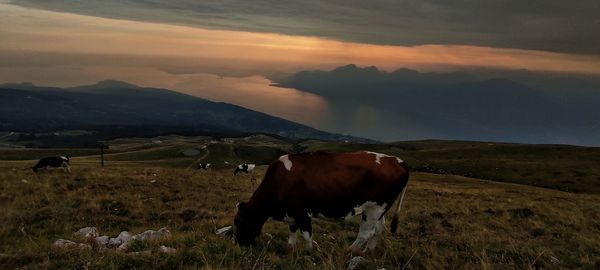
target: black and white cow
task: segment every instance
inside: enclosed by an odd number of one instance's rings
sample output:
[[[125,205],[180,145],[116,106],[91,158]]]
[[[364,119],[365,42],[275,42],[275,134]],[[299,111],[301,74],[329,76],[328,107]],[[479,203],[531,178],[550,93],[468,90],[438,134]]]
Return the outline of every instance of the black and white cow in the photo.
[[[66,171],[71,172],[70,167],[69,160],[70,160],[68,156],[57,156],[55,157],[46,157],[39,160],[36,165],[32,167],[32,170],[37,173],[39,169],[43,169],[45,168],[52,167],[56,168],[61,167]]]
[[[198,164],[197,170],[198,169],[207,170],[211,167],[211,163],[202,163]]]
[[[261,231],[264,224],[269,218],[289,223],[291,234],[288,242],[292,247],[296,244],[298,230],[307,242],[308,248],[312,248],[312,232],[311,217],[335,219],[347,219],[357,215],[363,216],[356,241],[349,248],[354,254],[374,249],[383,230],[386,213],[397,200],[391,224],[391,232],[395,231],[398,225],[398,216],[409,178],[408,166],[400,158],[379,153],[363,151],[359,152],[334,154],[326,153],[306,153],[285,155],[270,165],[263,180],[248,202],[238,203],[238,211],[234,220],[236,242],[242,245],[252,244]]]
[[[233,174],[236,175],[238,174],[236,173],[242,172],[247,173],[251,172],[255,169],[256,165],[254,164],[249,164],[245,163],[237,166]]]

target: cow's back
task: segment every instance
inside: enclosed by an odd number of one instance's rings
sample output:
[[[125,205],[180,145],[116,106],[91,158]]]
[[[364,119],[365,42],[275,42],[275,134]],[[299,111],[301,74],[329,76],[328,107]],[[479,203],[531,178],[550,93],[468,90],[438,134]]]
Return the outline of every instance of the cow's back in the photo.
[[[306,153],[282,156],[278,161],[271,164],[264,179],[259,188],[257,196],[272,196],[273,203],[284,209],[307,209],[332,218],[341,217],[347,214],[352,208],[368,201],[391,205],[407,182],[408,178],[408,171],[406,165],[399,158],[368,152],[353,152],[340,154],[320,153]]]

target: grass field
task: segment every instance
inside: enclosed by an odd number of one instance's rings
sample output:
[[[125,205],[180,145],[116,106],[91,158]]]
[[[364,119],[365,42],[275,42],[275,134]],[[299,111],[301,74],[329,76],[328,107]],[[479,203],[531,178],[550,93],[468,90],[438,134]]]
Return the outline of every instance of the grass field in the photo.
[[[233,177],[232,171],[224,166],[210,171],[197,171],[187,168],[199,159],[222,163],[223,159],[234,162],[251,159],[253,151],[261,150],[256,160],[265,160],[291,147],[267,140],[210,145],[197,156],[189,157],[176,154],[194,144],[198,149],[208,141],[177,138],[163,139],[161,143],[153,144],[143,140],[129,140],[116,143],[107,156],[107,167],[100,169],[97,156],[86,156],[84,150],[72,160],[73,173],[69,174],[56,169],[35,175],[29,169],[38,150],[13,151],[10,159],[0,162],[0,269],[26,268],[31,269],[198,269],[343,269],[351,257],[345,249],[355,238],[359,220],[343,223],[314,220],[314,237],[319,246],[312,252],[286,249],[288,232],[285,224],[273,221],[267,223],[256,247],[240,248],[229,239],[215,235],[215,229],[232,224],[236,203],[249,198],[255,187],[251,183],[249,174]],[[600,265],[600,197],[597,193],[576,193],[525,185],[489,181],[448,174],[423,173],[412,174],[397,235],[386,234],[386,238],[376,250],[366,255],[368,262],[365,269],[430,269],[449,268],[472,269],[598,269]],[[116,236],[122,230],[138,233],[150,229],[169,228],[174,236],[169,240],[133,244],[133,251],[152,250],[152,254],[133,254],[110,250],[58,250],[50,247],[58,238],[73,239],[72,232],[87,226],[96,226],[102,235]],[[446,144],[446,148],[439,146],[436,151],[449,153],[427,161],[460,168],[450,160],[452,147]],[[389,146],[381,151],[413,153],[423,151],[418,144]],[[493,151],[468,150],[466,145],[455,150],[455,155],[479,155],[484,159],[493,155]],[[499,150],[498,155],[509,164],[521,164],[523,160],[513,159],[518,151],[510,148],[508,154]],[[575,166],[596,153],[594,148],[581,150],[582,159],[568,160]],[[307,142],[309,149],[354,147]],[[548,159],[546,150],[535,152],[524,151],[523,155],[531,155],[530,159]],[[167,255],[156,251],[160,245],[176,248],[176,253]],[[255,174],[260,180],[267,166],[260,166]],[[583,174],[592,175],[594,170],[582,168]],[[478,144],[472,148],[478,149],[493,145]],[[405,160],[424,158],[404,155]],[[543,175],[548,167],[539,165]]]

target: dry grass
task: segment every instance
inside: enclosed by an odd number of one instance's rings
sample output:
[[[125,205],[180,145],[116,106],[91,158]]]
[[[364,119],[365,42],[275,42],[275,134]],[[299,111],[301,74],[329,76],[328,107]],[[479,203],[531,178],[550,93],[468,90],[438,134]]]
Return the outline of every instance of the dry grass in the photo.
[[[114,162],[102,170],[85,158],[74,158],[72,174],[65,174],[59,170],[36,175],[23,169],[31,162],[14,161],[0,163],[0,269],[23,267],[30,269],[76,269],[80,268],[99,269],[197,269],[343,269],[350,257],[344,249],[354,240],[358,221],[347,224],[315,220],[314,238],[320,246],[312,252],[286,250],[287,225],[273,221],[268,221],[263,233],[257,246],[250,248],[240,248],[227,239],[215,236],[214,229],[231,224],[236,202],[247,199],[254,190],[247,175],[234,178],[229,170],[204,172],[166,167],[155,167],[133,162]],[[367,255],[370,263],[367,268],[405,269],[460,268],[469,269],[600,268],[600,196],[570,193],[521,185],[491,182],[455,176],[417,173],[411,178],[398,235],[388,237],[377,250]],[[68,251],[51,249],[52,242],[60,238],[70,239],[74,231],[87,226],[96,226],[102,234],[115,236],[122,230],[138,233],[148,229],[169,228],[174,236],[170,240],[135,245],[134,250],[154,250],[162,244],[176,248],[177,254],[130,255],[110,250]],[[260,167],[255,175],[262,176],[266,168]]]

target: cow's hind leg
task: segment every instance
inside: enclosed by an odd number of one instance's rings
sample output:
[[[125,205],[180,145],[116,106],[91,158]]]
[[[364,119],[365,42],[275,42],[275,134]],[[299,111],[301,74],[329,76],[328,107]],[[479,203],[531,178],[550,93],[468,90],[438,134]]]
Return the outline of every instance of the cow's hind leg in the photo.
[[[64,171],[70,173],[71,171],[70,166],[67,164],[63,164],[62,166]]]
[[[349,248],[350,252],[358,254],[363,253],[367,249],[372,249],[376,246],[380,234],[383,230],[383,215],[387,209],[385,204],[383,205],[379,205],[374,202],[367,202],[359,207],[363,210],[362,219],[357,237],[357,238]]]
[[[380,220],[377,221],[374,227],[373,232],[370,239],[367,240],[367,250],[374,250],[377,245],[384,229],[385,221],[385,217],[382,216]]]

